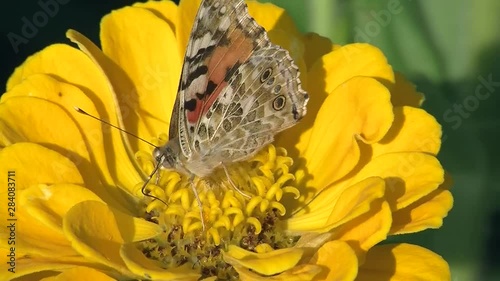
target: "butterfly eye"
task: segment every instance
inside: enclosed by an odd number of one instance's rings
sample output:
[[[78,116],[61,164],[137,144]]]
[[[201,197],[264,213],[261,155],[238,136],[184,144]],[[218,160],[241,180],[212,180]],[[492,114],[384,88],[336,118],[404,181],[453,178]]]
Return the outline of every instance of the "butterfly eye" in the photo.
[[[272,68],[270,67],[266,69],[265,69],[263,73],[262,72],[260,80],[262,84],[263,83],[271,76],[272,72]]]
[[[283,109],[285,105],[286,101],[286,98],[282,95],[281,95],[277,97],[273,100],[273,109],[276,109],[274,110],[279,111]]]

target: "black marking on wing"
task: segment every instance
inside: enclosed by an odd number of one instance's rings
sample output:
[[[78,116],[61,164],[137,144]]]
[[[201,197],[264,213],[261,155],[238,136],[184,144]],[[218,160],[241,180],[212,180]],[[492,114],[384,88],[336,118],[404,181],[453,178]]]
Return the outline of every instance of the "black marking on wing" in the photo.
[[[299,120],[301,117],[298,112],[297,108],[295,104],[293,104],[292,109],[293,116],[295,120]]]
[[[208,73],[208,67],[204,65],[200,65],[202,66],[197,67],[193,72],[189,73],[188,77],[184,85],[182,85],[182,89],[185,89],[190,86],[190,85],[193,81],[199,77]]]
[[[195,99],[191,99],[191,100],[185,102],[185,109],[189,111],[194,111],[196,108],[196,101]]]
[[[207,96],[207,95],[210,96],[217,87],[218,85],[212,81],[210,79],[207,84],[206,90],[204,95]]]
[[[201,93],[197,93],[195,94],[197,98],[198,99],[203,101],[210,96],[217,87],[218,85],[212,81],[210,80],[209,80],[206,87],[205,92]]]
[[[224,81],[228,82],[233,75],[235,75],[238,69],[242,64],[238,62],[231,67],[226,69],[226,74],[224,78]]]
[[[200,48],[194,56],[190,57],[186,57],[185,60],[187,63],[191,63],[195,61],[197,61],[203,58],[208,56],[215,50],[216,46],[212,45],[211,45],[204,48]]]

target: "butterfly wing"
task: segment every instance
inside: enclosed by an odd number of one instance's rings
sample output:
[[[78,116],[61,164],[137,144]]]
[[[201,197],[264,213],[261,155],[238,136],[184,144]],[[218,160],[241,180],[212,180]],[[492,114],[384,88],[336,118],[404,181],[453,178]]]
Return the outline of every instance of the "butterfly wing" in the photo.
[[[219,69],[222,74],[220,83],[216,83],[210,97],[211,101],[204,104],[193,134],[191,143],[195,151],[200,154],[202,159],[210,159],[207,164],[239,161],[250,157],[262,147],[272,141],[275,134],[294,125],[306,112],[306,107],[308,96],[301,88],[298,69],[286,50],[270,42],[265,31],[248,14],[246,7],[243,2],[243,9],[237,13],[240,19],[236,22],[247,22],[243,25],[237,25],[231,29],[233,34],[240,34],[242,41],[249,39],[248,46],[252,46],[249,57],[245,51],[245,56],[236,56],[240,59],[234,63]],[[241,47],[230,50],[237,54]],[[209,75],[210,82],[213,76]]]
[[[241,0],[204,0],[201,4],[195,20],[186,52],[177,97],[172,115],[169,133],[169,139],[178,138],[182,152],[187,159],[191,158],[193,153],[193,137],[195,129],[198,125],[202,116],[208,111],[227,83],[225,79],[228,74],[246,62],[254,50],[268,41],[264,31],[248,14],[246,4]]]
[[[209,174],[211,170],[222,163],[229,163],[249,158],[265,145],[271,142],[275,134],[293,125],[305,114],[308,95],[301,88],[298,69],[286,50],[270,42],[265,31],[249,14],[245,3],[241,0],[204,0],[200,6],[187,49],[175,108],[173,113],[170,131],[171,138],[177,137],[184,157],[184,167],[192,173],[203,176]]]
[[[194,148],[201,153],[203,158],[212,159],[216,163],[232,162],[247,159],[255,153],[262,147],[272,141],[275,134],[296,124],[298,120],[305,115],[308,97],[306,92],[302,90],[298,76],[298,69],[294,64],[287,51],[278,46],[271,44],[265,47],[255,50],[251,57],[233,73],[219,96],[207,113],[202,116],[194,137]]]

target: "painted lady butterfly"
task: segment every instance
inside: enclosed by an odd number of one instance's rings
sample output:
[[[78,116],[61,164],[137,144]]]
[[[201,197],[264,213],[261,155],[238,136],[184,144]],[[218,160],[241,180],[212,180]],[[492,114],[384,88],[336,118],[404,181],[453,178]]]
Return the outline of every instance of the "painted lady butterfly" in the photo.
[[[298,68],[286,50],[270,42],[265,30],[250,16],[243,0],[204,0],[201,4],[194,23],[187,48],[174,109],[172,113],[169,134],[169,140],[165,145],[154,150],[153,155],[157,163],[155,171],[160,167],[175,170],[189,176],[207,177],[215,169],[226,164],[248,159],[273,140],[275,134],[296,124],[306,113],[308,95],[301,87]]]

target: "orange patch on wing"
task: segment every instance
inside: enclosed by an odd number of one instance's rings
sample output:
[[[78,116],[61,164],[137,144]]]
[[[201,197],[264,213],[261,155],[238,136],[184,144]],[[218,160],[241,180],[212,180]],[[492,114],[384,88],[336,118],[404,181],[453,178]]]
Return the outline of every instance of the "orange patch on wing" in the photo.
[[[230,42],[229,46],[217,47],[209,61],[208,66],[208,81],[211,81],[217,85],[213,92],[209,96],[205,97],[205,100],[201,114],[205,114],[223,90],[227,85],[227,82],[224,80],[229,70],[231,70],[237,63],[242,64],[248,60],[253,51],[253,39],[245,36],[245,35],[241,30],[237,29],[232,32],[230,37],[228,38]]]

